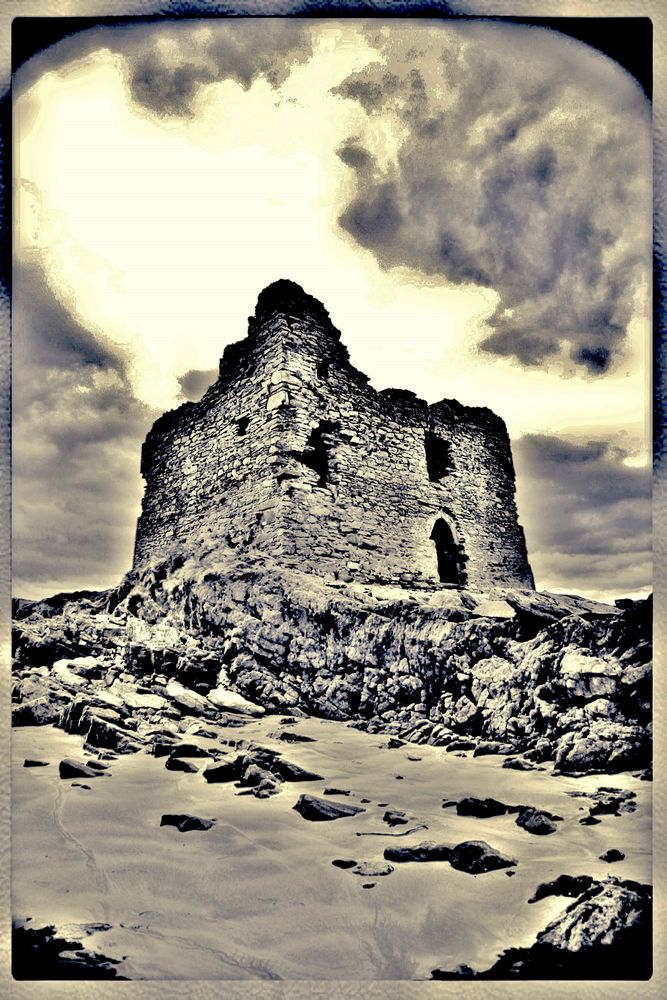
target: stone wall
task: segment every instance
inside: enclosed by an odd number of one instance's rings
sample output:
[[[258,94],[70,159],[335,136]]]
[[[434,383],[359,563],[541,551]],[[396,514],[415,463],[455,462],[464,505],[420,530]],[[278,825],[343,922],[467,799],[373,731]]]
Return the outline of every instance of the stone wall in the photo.
[[[246,339],[225,349],[218,380],[198,403],[188,403],[157,420],[144,445],[141,467],[147,485],[137,533],[135,564],[173,541],[195,541],[207,532],[222,544],[264,551],[280,557],[284,564],[344,579],[434,586],[447,584],[482,589],[497,585],[533,588],[523,533],[517,519],[511,451],[504,423],[488,409],[466,407],[450,399],[431,406],[408,391],[389,389],[378,393],[349,361],[348,353],[322,305],[291,282],[278,282],[262,292]]]

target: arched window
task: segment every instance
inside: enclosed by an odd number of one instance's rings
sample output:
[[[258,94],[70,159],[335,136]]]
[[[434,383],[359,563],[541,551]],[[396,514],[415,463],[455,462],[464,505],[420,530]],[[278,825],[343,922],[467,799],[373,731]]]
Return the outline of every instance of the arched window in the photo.
[[[462,546],[456,542],[450,526],[444,518],[437,518],[430,536],[434,543],[436,551],[439,578],[441,582],[461,587],[465,585],[466,576],[465,571],[465,562],[467,558],[464,553]]]

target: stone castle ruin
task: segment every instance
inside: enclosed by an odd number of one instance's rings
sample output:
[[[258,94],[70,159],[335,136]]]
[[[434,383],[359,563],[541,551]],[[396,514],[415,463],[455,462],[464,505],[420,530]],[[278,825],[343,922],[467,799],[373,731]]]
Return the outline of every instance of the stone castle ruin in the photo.
[[[225,348],[217,380],[199,402],[189,402],[157,419],[143,446],[141,470],[147,484],[135,539],[135,567],[174,543],[193,544],[206,533],[228,548],[267,554],[285,566],[346,581],[372,582],[410,587],[452,587],[486,590],[493,587],[534,588],[523,531],[517,520],[514,471],[509,440],[503,421],[489,410],[444,400],[430,406],[411,391],[395,389],[375,390],[361,372],[354,368],[325,307],[291,281],[279,280],[261,292],[246,338]]]

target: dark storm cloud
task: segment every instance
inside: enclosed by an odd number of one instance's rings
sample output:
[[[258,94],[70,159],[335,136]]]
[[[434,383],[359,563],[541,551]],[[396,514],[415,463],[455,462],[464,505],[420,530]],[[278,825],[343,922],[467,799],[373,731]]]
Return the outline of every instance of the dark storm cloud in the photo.
[[[182,397],[186,400],[193,401],[198,401],[204,393],[216,380],[218,376],[218,369],[210,370],[190,370],[178,377]]]
[[[125,61],[127,85],[132,98],[137,105],[160,117],[190,117],[193,113],[193,105],[201,86],[230,79],[247,89],[261,77],[276,89],[288,78],[293,65],[307,60],[312,55],[311,29],[303,22],[278,18],[241,19],[231,18],[176,21],[169,20],[128,26],[92,28],[67,37],[27,63],[16,76],[19,87],[24,90],[47,70],[60,68],[65,64],[103,48],[122,55]]]
[[[609,439],[580,440],[540,434],[528,434],[513,443],[513,452],[516,465],[520,511],[525,523],[530,557],[539,586],[612,591],[620,594],[651,585],[651,480],[649,468],[628,466],[623,462],[630,454],[629,449]]]
[[[277,88],[284,82],[296,62],[305,61],[312,53],[309,30],[302,23],[281,19],[209,21],[207,26],[210,36],[203,36],[199,30],[182,23],[165,25],[155,30],[151,43],[128,54],[130,91],[134,100],[158,115],[185,116],[192,114],[193,101],[201,85],[229,79],[248,89],[255,80],[261,77]],[[178,47],[176,52],[164,47],[165,43]],[[160,39],[162,47],[154,43]]]
[[[17,266],[15,274],[13,326],[13,571],[15,594],[44,594],[51,589],[112,585],[130,567],[136,510],[142,492],[139,465],[141,443],[155,415],[135,398],[128,381],[125,357],[121,351],[75,321],[49,290],[39,267]]]
[[[339,219],[341,227],[363,246],[373,251],[382,267],[408,266],[435,280],[492,287],[501,298],[480,348],[530,366],[551,362],[595,376],[608,370],[621,355],[639,281],[648,279],[650,260],[650,122],[646,100],[632,81],[592,51],[553,32],[479,23],[416,28],[407,35],[394,25],[373,38],[386,63],[374,62],[343,80],[333,93],[358,103],[365,113],[356,135],[338,149],[339,157],[354,169],[352,194]],[[378,125],[389,121],[399,138],[398,148],[382,161]],[[369,157],[360,170],[359,148]],[[418,51],[408,52],[418,36]]]

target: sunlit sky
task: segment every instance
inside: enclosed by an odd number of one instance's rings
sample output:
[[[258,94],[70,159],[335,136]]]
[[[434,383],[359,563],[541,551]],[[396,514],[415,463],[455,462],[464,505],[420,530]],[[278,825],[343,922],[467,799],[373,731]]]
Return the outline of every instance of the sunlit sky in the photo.
[[[640,471],[647,463],[650,236],[650,145],[647,103],[629,75],[592,50],[552,32],[475,26],[372,26],[367,22],[301,22],[299,37],[282,18],[275,40],[268,21],[260,45],[243,22],[148,25],[131,32],[80,33],[81,47],[52,48],[15,92],[15,256],[30,280],[17,285],[15,449],[15,509],[18,582],[27,597],[73,586],[110,586],[128,566],[138,498],[138,444],[156,415],[181,403],[188,373],[214,372],[225,345],[244,336],[259,291],[276,278],[292,278],[327,306],[355,363],[376,385],[408,387],[431,402],[447,396],[498,411],[515,441],[562,438],[570,448],[561,475],[592,441],[606,444],[589,469],[613,478],[613,467]],[[79,485],[76,512],[62,494],[51,514],[35,501],[35,484],[54,477],[54,458],[69,448],[64,424],[58,437],[34,386],[22,402],[21,384],[40,378],[56,392],[48,352],[70,335],[35,317],[41,307],[57,312],[113,358],[59,375],[57,399],[63,407],[89,396],[81,420],[91,420],[98,393],[109,393],[109,371],[122,368],[118,389],[133,401],[132,433],[106,442],[128,458],[131,486],[108,500],[117,508],[112,535],[94,545],[80,527],[82,489],[97,509],[105,489]],[[528,477],[546,484],[554,470],[523,468],[517,453],[520,508],[540,585],[598,594],[639,592],[648,586],[645,538],[633,569],[609,562],[589,581],[555,567],[553,541],[543,545]],[[38,537],[54,518],[62,523],[50,555]],[[618,504],[643,505],[645,495],[634,487]],[[102,480],[110,467],[101,446],[97,458]],[[591,517],[592,495],[577,493],[584,512]],[[488,72],[487,89],[472,86]]]

